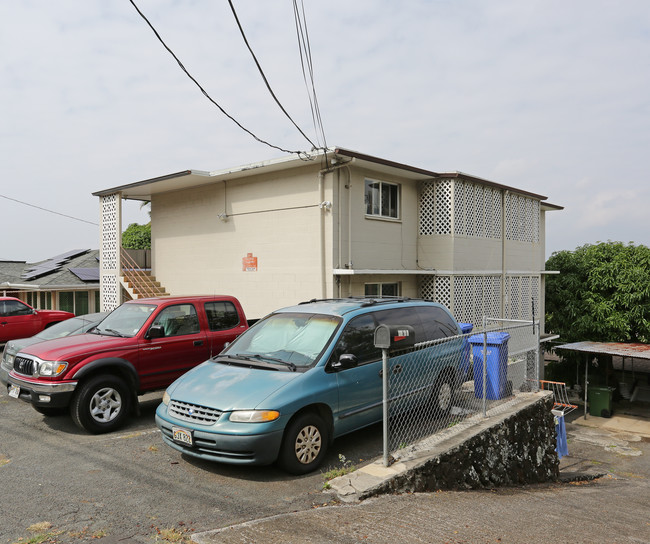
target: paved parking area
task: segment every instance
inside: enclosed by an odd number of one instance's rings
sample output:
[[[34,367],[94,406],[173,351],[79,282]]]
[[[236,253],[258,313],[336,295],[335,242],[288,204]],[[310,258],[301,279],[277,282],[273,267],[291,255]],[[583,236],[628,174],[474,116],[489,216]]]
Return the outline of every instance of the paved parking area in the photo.
[[[44,417],[27,404],[9,397],[5,391],[0,391],[0,481],[3,491],[0,512],[0,544],[22,542],[50,535],[48,542],[140,542],[150,544],[161,536],[158,532],[173,529],[172,535],[181,536],[269,516],[303,510],[330,503],[333,496],[323,492],[324,478],[319,472],[297,478],[286,474],[273,466],[250,468],[222,465],[184,457],[164,444],[154,422],[154,411],[160,401],[161,393],[146,395],[141,402],[142,413],[119,432],[105,435],[90,435],[79,430],[68,416]],[[376,457],[381,452],[381,426],[335,442],[325,466],[339,466],[338,454],[342,453],[355,462]]]
[[[92,436],[79,431],[67,417],[46,418],[0,391],[0,479],[4,491],[0,521],[0,544],[24,542],[39,535],[51,535],[45,542],[58,543],[88,542],[115,543],[188,542],[190,537],[201,544],[251,542],[283,543],[422,542],[572,542],[650,542],[650,523],[647,513],[650,490],[650,435],[634,429],[579,425],[576,412],[567,425],[570,455],[562,459],[562,472],[568,483],[474,492],[447,492],[386,496],[353,505],[340,505],[324,490],[321,473],[294,478],[272,467],[245,469],[187,459],[163,444],[152,418],[161,395],[146,396],[142,403],[142,414],[119,434]],[[381,427],[376,427],[335,442],[326,465],[337,466],[340,453],[358,465],[381,455]]]

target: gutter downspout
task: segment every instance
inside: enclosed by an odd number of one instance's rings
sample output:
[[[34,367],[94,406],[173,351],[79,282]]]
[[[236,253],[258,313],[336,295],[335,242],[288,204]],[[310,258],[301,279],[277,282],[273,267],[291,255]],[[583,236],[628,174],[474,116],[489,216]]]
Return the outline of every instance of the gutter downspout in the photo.
[[[325,200],[325,193],[324,180],[325,174],[334,172],[346,167],[356,159],[352,159],[341,164],[335,164],[318,172],[318,187],[320,203],[319,207],[321,211],[319,230],[320,248],[319,261],[320,259],[319,267],[320,271],[321,295],[322,298],[327,298],[327,284],[326,255],[325,222],[325,212],[331,209],[331,202]],[[338,233],[340,238],[341,222],[340,207],[339,205]],[[339,203],[340,201],[340,189],[339,191]]]
[[[320,241],[319,263],[321,286],[321,298],[327,298],[326,289],[326,268],[325,227],[325,214],[326,208],[324,196],[324,177],[328,170],[320,170],[318,174],[318,181],[319,199],[321,203],[319,207],[320,211],[319,237]]]

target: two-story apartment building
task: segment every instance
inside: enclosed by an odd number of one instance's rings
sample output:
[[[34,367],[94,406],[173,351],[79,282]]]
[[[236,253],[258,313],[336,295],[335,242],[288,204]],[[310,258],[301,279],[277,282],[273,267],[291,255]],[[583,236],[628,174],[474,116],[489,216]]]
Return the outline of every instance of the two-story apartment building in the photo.
[[[102,310],[117,306],[123,299],[123,265],[121,255],[121,200],[132,199],[151,202],[152,272],[168,294],[230,294],[239,297],[250,317],[260,317],[276,308],[309,299],[357,295],[399,295],[432,299],[447,305],[460,321],[479,323],[483,315],[530,320],[534,306],[537,319],[543,315],[545,214],[562,208],[545,202],[546,197],[460,173],[438,173],[339,148],[302,157],[290,157],[212,172],[189,170],[95,192],[100,199],[101,247],[100,271]]]

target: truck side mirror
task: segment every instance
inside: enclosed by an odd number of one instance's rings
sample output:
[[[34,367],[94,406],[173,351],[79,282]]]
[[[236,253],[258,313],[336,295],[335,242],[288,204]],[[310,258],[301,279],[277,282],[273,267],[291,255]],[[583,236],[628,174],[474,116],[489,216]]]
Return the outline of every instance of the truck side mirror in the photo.
[[[146,333],[145,338],[150,340],[153,339],[161,338],[165,337],[164,327],[159,325],[152,325]]]

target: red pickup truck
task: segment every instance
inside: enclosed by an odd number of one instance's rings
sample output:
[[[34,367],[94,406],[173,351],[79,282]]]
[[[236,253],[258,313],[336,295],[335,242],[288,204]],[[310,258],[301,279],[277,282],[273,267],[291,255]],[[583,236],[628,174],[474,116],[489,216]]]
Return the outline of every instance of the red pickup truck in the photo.
[[[0,343],[4,343],[10,340],[21,338],[30,337],[40,332],[50,325],[61,322],[70,318],[74,317],[74,314],[66,311],[46,310],[37,310],[28,305],[17,298],[11,297],[0,297]]]
[[[141,299],[126,302],[112,312],[89,333],[46,341],[27,347],[16,355],[11,368],[0,367],[0,381],[6,385],[9,396],[30,402],[36,410],[46,415],[53,415],[68,410],[77,425],[91,433],[101,433],[113,431],[123,424],[131,411],[138,406],[138,395],[166,387],[187,370],[217,354],[249,326],[239,301],[232,296],[188,296]]]

